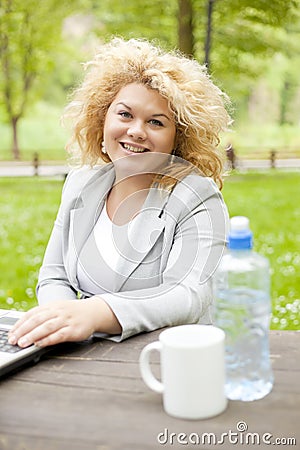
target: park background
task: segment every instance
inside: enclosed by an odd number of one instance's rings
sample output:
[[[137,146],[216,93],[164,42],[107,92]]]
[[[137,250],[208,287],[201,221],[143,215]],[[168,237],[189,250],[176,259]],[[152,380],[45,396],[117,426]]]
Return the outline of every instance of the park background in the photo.
[[[231,113],[234,119],[232,131],[223,136],[220,147],[224,152],[229,143],[233,146],[239,163],[247,159],[266,160],[274,150],[278,159],[300,159],[300,4],[298,0],[179,0],[145,2],[140,0],[121,2],[114,0],[73,0],[67,3],[56,0],[1,0],[0,5],[0,166],[30,164],[37,152],[40,164],[66,164],[68,157],[64,149],[69,133],[60,123],[60,117],[74,87],[79,84],[83,74],[83,63],[92,58],[99,44],[115,36],[152,39],[167,49],[177,48],[205,64],[214,82],[230,96],[232,102]],[[249,217],[255,238],[255,249],[270,259],[272,271],[272,316],[271,327],[277,329],[299,329],[300,317],[300,172],[294,169],[284,170],[279,167],[266,170],[244,171],[240,163],[236,169],[227,172],[223,193],[231,215],[245,215]],[[26,310],[36,304],[35,289],[38,272],[60,200],[63,177],[11,177],[0,177],[0,307]]]

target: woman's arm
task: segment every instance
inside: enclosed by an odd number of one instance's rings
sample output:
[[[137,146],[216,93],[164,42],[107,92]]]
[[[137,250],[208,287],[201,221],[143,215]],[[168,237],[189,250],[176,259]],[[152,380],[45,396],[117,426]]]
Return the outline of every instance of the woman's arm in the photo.
[[[39,272],[38,282],[36,292],[40,303],[41,296],[43,299],[42,303],[44,304],[50,301],[54,301],[58,299],[67,300],[75,300],[77,297],[77,293],[72,287],[67,275],[63,259],[63,221],[69,204],[71,200],[73,183],[72,182],[76,175],[76,171],[71,171],[67,177],[63,187],[61,201],[54,224],[45,252],[42,266]],[[52,287],[49,289],[49,284]]]
[[[9,334],[9,342],[13,345],[17,344],[21,347],[26,347],[34,343],[42,347],[68,341],[67,342],[85,340],[97,331],[100,331],[112,335],[121,333],[121,327],[116,317],[109,306],[102,300],[98,298],[93,298],[85,300],[64,302],[66,301],[57,301],[31,309],[15,324]]]

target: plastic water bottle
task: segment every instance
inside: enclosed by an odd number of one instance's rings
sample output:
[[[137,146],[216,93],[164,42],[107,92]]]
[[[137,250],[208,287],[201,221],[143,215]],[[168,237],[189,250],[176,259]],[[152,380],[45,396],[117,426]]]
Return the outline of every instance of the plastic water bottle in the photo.
[[[223,257],[214,278],[215,298],[215,324],[224,330],[226,335],[226,394],[229,399],[235,400],[250,401],[262,398],[271,391],[273,384],[273,378],[269,354],[269,329],[271,312],[270,289],[270,271],[268,259],[252,251],[252,233],[249,228],[249,219],[241,216],[231,218],[227,252]]]

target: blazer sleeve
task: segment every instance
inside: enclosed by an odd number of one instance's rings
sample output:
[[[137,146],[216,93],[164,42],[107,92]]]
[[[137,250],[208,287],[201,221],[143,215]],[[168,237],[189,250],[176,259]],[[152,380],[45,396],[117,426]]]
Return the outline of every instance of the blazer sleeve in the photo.
[[[36,290],[39,304],[43,304],[53,300],[70,300],[77,299],[77,293],[71,285],[65,269],[63,250],[63,223],[68,207],[74,187],[73,179],[74,171],[70,171],[63,186],[61,202],[47,246],[44,257],[42,266],[39,272],[38,282]]]
[[[112,164],[107,164],[104,166],[95,166],[93,169],[88,166],[72,169],[69,173],[63,187],[61,202],[53,228],[45,253],[42,266],[40,269],[37,287],[36,290],[39,304],[43,304],[55,300],[72,300],[78,298],[78,286],[75,274],[71,270],[68,264],[68,259],[69,255],[68,251],[70,238],[70,215],[71,211],[80,207],[82,199],[81,198],[82,193],[93,179],[98,179],[102,182],[101,176],[105,173],[111,171]]]
[[[158,286],[149,288],[117,293],[107,293],[100,296],[111,308],[122,326],[122,334],[118,336],[104,337],[118,342],[140,332],[149,331],[167,326],[173,326],[188,323],[211,323],[211,308],[213,300],[212,285],[212,276],[222,256],[225,247],[228,225],[228,213],[220,192],[211,179],[202,178],[200,184],[201,194],[195,196],[192,202],[188,192],[185,200],[185,194],[179,186],[180,205],[185,204],[190,206],[183,209],[175,229],[165,269],[162,274],[161,282]]]

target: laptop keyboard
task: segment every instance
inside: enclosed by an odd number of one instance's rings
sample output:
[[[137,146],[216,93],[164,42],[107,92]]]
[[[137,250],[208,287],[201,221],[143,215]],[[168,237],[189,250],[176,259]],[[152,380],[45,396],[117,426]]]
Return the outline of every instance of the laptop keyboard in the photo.
[[[21,350],[22,350],[22,348],[16,345],[12,345],[8,343],[8,331],[6,330],[0,330],[0,351],[10,353],[15,353]]]

